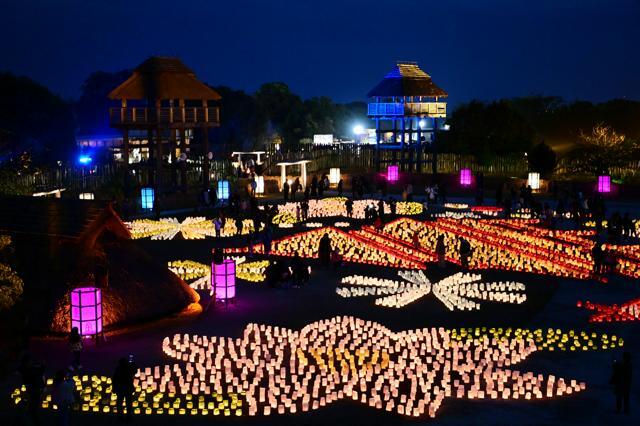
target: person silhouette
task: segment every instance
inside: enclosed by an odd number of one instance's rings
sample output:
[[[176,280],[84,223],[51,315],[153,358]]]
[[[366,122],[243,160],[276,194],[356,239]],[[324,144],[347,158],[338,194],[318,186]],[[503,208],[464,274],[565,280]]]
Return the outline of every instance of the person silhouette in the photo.
[[[614,388],[614,392],[616,397],[616,413],[620,413],[623,408],[625,414],[629,414],[629,405],[632,371],[631,356],[630,352],[626,351],[624,353],[622,362],[614,361],[612,376],[610,381]]]

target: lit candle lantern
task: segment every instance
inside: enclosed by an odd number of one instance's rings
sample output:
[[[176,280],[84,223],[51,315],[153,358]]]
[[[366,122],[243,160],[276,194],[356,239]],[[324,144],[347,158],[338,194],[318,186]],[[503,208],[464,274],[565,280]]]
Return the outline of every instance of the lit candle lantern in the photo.
[[[530,172],[528,175],[528,185],[532,188],[530,189],[536,190],[540,189],[540,174],[536,172]]]
[[[255,193],[258,194],[264,194],[265,190],[264,181],[264,176],[257,176],[255,177],[256,183],[256,188]]]
[[[340,179],[340,168],[332,168],[330,169],[329,180],[330,184],[335,185],[337,185]]]
[[[71,302],[71,327],[77,327],[81,335],[85,336],[98,334],[102,332],[102,304],[101,289],[93,287],[82,287],[73,289],[70,296]]]
[[[472,176],[471,169],[465,168],[460,170],[460,184],[463,186],[470,186],[472,182]]]
[[[154,193],[154,189],[149,187],[146,187],[141,189],[141,200],[142,208],[145,209],[153,209],[154,203],[155,194]]]
[[[84,200],[94,200],[94,193],[90,192],[86,192],[84,193],[80,193],[79,195],[79,199]]]
[[[398,165],[389,165],[387,168],[387,180],[390,182],[397,182],[399,178],[398,173]]]
[[[211,285],[214,293],[217,300],[227,300],[235,297],[235,261],[232,259],[224,259],[221,264],[212,263]]]
[[[600,175],[602,176],[598,176],[598,192],[603,193],[609,193],[611,190],[611,177],[608,175]]]
[[[219,180],[217,183],[217,198],[220,200],[228,200],[230,196],[230,186],[229,181],[225,180]]]

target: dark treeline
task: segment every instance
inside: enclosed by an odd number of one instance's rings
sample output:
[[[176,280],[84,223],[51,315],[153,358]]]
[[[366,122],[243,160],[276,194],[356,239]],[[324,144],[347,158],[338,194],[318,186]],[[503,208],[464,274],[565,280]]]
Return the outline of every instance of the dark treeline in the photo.
[[[497,155],[522,155],[526,152],[547,155],[547,148],[538,146],[542,143],[551,146],[558,155],[566,155],[574,148],[581,132],[588,132],[600,122],[631,139],[640,140],[640,101],[616,100],[596,104],[584,101],[566,102],[557,97],[534,96],[492,102],[473,101],[461,104],[451,111],[448,121],[451,129],[438,137],[439,151],[473,154],[482,162],[489,162]],[[24,164],[24,152],[37,163],[71,159],[76,154],[75,135],[99,135],[115,133],[108,125],[108,108],[115,105],[107,99],[107,94],[131,75],[129,70],[114,73],[94,72],[82,85],[80,99],[69,101],[61,98],[31,79],[0,72],[0,165],[17,158]],[[357,123],[373,125],[366,120],[366,106],[362,101],[339,105],[326,97],[304,99],[292,92],[286,84],[277,82],[263,84],[254,94],[222,86],[213,87],[221,94],[221,127],[210,134],[216,145],[226,150],[263,148],[267,142],[279,142],[284,150],[297,150],[301,140],[317,134],[331,133],[339,137],[352,137],[352,128]]]

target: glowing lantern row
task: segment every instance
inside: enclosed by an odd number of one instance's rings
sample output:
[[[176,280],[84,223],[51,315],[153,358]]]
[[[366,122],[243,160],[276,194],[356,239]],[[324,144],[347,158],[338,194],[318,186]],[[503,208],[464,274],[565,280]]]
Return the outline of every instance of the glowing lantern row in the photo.
[[[471,169],[465,168],[464,168],[460,170],[459,181],[460,179],[460,185],[463,186],[470,186],[472,183],[472,174]]]
[[[149,219],[139,219],[129,222],[125,222],[131,234],[133,239],[148,238],[155,240],[170,240],[179,235],[186,240],[199,239],[216,236],[215,229],[212,220],[205,217],[190,217],[185,218],[182,222],[175,218],[163,218],[157,221]],[[236,220],[226,220],[223,228],[221,232],[221,237],[235,236],[237,233]],[[252,219],[244,219],[242,222],[242,235],[254,232]]]
[[[232,299],[236,296],[235,275],[235,261],[232,259],[224,259],[221,264],[212,263],[211,286],[217,300],[227,300]]]
[[[577,331],[485,327],[455,329],[427,328],[393,332],[381,324],[352,317],[336,317],[311,323],[299,330],[254,323],[248,324],[240,338],[178,334],[163,339],[162,351],[176,361],[168,365],[139,368],[134,379],[133,413],[138,415],[247,416],[308,412],[341,400],[353,400],[377,409],[413,417],[434,416],[446,398],[494,399],[520,399],[525,400],[565,396],[585,389],[585,384],[577,381],[516,370],[512,367],[538,351],[586,351],[623,347],[622,338]],[[82,396],[79,402],[81,412],[114,413],[116,404],[111,378],[103,376],[74,376],[76,389]],[[17,405],[28,395],[23,385],[12,392],[11,399]],[[42,408],[57,409],[48,394],[42,401]]]
[[[102,297],[100,288],[90,287],[82,287],[71,290],[70,301],[71,328],[77,327],[81,335],[86,336],[100,334],[103,328],[102,319]]]
[[[477,299],[503,303],[511,303],[520,304],[526,301],[526,295],[520,292],[525,290],[524,284],[515,282],[498,282],[486,283],[476,282],[481,279],[481,275],[458,273],[448,277],[432,285],[422,271],[401,271],[397,273],[406,281],[396,281],[356,275],[343,278],[342,283],[343,287],[337,287],[336,292],[340,297],[377,296],[385,296],[376,299],[374,304],[386,307],[401,308],[427,295],[431,292],[450,310],[479,310],[482,305],[470,299]]]
[[[337,185],[340,180],[340,176],[341,176],[340,172],[340,168],[331,168],[330,171],[329,176],[329,180],[330,184],[335,185]]]
[[[528,175],[528,184],[531,188],[533,190],[539,190],[540,188],[540,174],[536,172],[530,172]]]
[[[387,168],[387,180],[392,183],[398,181],[399,179],[398,169],[398,165],[389,165]]]
[[[219,180],[217,183],[217,190],[216,194],[218,199],[221,200],[225,201],[229,199],[230,195],[230,186],[229,181],[225,180]]]
[[[94,193],[90,192],[86,192],[84,193],[80,193],[79,195],[79,199],[84,200],[94,200],[95,196],[94,197]]]
[[[255,193],[258,194],[264,194],[265,190],[264,180],[264,176],[257,176],[255,177],[256,183],[256,188]]]
[[[602,176],[598,176],[598,192],[603,193],[609,193],[611,190],[611,177],[608,175],[600,175]]]
[[[155,194],[154,189],[149,187],[146,187],[141,189],[141,204],[143,209],[153,209],[154,203]]]

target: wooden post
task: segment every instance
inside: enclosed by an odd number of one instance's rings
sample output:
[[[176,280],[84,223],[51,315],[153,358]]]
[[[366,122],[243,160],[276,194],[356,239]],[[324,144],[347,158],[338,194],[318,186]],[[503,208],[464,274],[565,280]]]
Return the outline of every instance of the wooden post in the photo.
[[[156,128],[155,149],[156,147],[156,160],[155,195],[154,206],[157,219],[160,215],[160,195],[162,184],[162,135],[161,130],[158,125]]]
[[[209,180],[210,163],[208,155],[209,153],[208,126],[204,125],[202,129],[203,133],[204,158],[203,167],[203,185],[204,189],[207,189],[209,185]]]
[[[380,173],[380,151],[379,153],[380,146],[381,134],[380,125],[380,121],[379,117],[376,117],[376,140],[375,155],[376,171]]]
[[[126,200],[129,196],[130,191],[129,184],[129,133],[128,128],[123,128],[123,147],[122,156],[124,163],[123,162],[124,178],[124,194]]]
[[[422,133],[420,125],[420,118],[418,118],[417,134],[416,151],[416,169],[419,174],[422,170],[422,140],[421,142]]]

